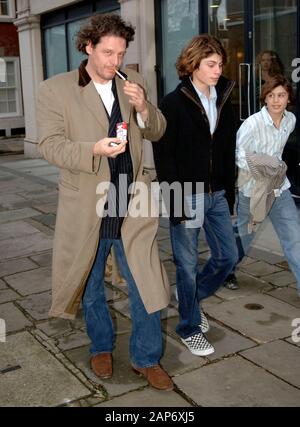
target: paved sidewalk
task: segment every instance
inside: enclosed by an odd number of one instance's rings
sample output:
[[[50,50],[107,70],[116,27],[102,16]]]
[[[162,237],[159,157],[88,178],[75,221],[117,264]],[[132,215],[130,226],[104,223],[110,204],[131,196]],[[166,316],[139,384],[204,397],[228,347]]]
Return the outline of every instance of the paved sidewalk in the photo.
[[[194,357],[179,340],[175,332],[178,315],[175,297],[163,315],[165,350],[162,365],[172,375],[176,388],[172,393],[160,392],[151,388],[131,371],[128,356],[128,345],[130,330],[130,320],[126,287],[121,284],[114,286],[107,284],[107,295],[117,331],[116,348],[114,352],[114,377],[109,380],[100,380],[89,370],[88,357],[89,342],[81,314],[75,321],[47,318],[50,302],[52,245],[57,204],[57,169],[40,159],[24,159],[22,153],[0,157],[0,327],[5,325],[7,334],[6,342],[0,342],[0,406],[55,406],[144,407],[247,406],[300,406],[300,341],[300,331],[292,341],[291,334],[297,325],[292,326],[292,320],[300,318],[300,300],[297,296],[295,281],[283,258],[272,229],[267,225],[257,241],[251,255],[244,260],[237,273],[242,289],[235,291],[223,289],[205,302],[204,308],[212,326],[207,338],[215,345],[216,353],[209,357]],[[161,256],[168,273],[174,294],[175,272],[172,260],[167,219],[161,219],[158,236]],[[203,238],[199,247],[199,256],[202,263],[210,255]]]

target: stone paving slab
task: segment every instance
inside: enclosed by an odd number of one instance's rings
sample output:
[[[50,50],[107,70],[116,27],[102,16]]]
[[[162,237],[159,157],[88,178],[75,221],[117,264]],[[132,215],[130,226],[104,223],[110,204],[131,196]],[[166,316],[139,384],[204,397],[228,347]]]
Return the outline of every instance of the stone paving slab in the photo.
[[[170,237],[169,229],[167,228],[165,228],[159,227],[157,235],[157,239],[158,241],[160,240],[169,239]]]
[[[60,350],[64,351],[84,346],[89,345],[90,345],[90,340],[86,333],[87,332],[78,331],[74,331],[62,337],[63,338],[58,339],[58,343],[57,345]]]
[[[166,392],[153,389],[154,388],[146,387],[144,390],[134,391],[129,394],[112,399],[99,404],[94,407],[123,407],[121,408],[130,407],[160,407],[167,408],[172,407],[176,408],[185,407],[191,407],[192,405],[187,402],[187,401],[174,391],[166,393]]]
[[[203,357],[199,357],[195,356],[180,342],[178,340],[164,334],[164,351],[163,356],[161,360],[161,364],[163,368],[167,371],[170,376],[179,375],[190,370],[198,368],[206,363],[207,363],[207,359]]]
[[[85,397],[91,394],[89,390],[57,360],[47,351],[27,332],[23,332],[9,337],[6,344],[0,346],[0,368],[4,369],[10,366],[20,366],[20,368],[1,375],[0,402],[1,406],[28,406],[32,407],[41,406],[57,406],[69,401]]]
[[[176,269],[174,263],[171,261],[165,261],[163,264],[166,270],[170,284],[172,285],[172,284],[176,283]]]
[[[263,279],[268,282],[278,287],[283,287],[296,282],[295,276],[294,276],[292,272],[284,270],[270,275],[264,276]]]
[[[31,261],[32,260],[40,266],[42,267],[51,266],[52,264],[52,251],[50,252],[48,252],[34,256],[30,257]]]
[[[39,210],[40,211],[46,214],[52,213],[50,214],[56,214],[57,210],[57,202],[54,203],[42,204],[39,202],[35,202],[37,203],[32,203],[32,207]]]
[[[203,299],[202,306],[203,309],[205,313],[206,311],[206,309],[211,306],[214,305],[222,303],[223,300],[219,297],[215,295],[213,295],[208,298],[204,300]]]
[[[127,297],[126,299],[119,301],[113,303],[113,308],[129,318],[131,318],[130,313],[129,304],[129,300]],[[178,314],[177,310],[171,306],[167,307],[161,311],[161,319],[165,319],[171,317],[177,316]]]
[[[260,293],[264,290],[270,289],[270,285],[262,280],[252,277],[246,274],[241,271],[237,270],[236,274],[240,287],[239,289],[234,290],[230,290],[222,286],[219,289],[216,294],[219,297],[225,300],[232,300],[238,298],[254,295]]]
[[[179,318],[174,318],[168,319],[162,322],[163,330],[174,338],[179,344],[182,347],[187,351],[192,359],[197,359],[203,364],[207,360],[211,360],[211,361],[234,354],[250,347],[256,346],[256,343],[225,327],[209,319],[210,328],[209,332],[205,334],[208,340],[215,348],[215,353],[208,357],[208,359],[192,355],[182,343],[180,343],[180,338],[176,332],[176,328]],[[189,358],[187,363],[191,364]]]
[[[57,174],[53,175],[43,176],[43,178],[44,180],[49,182],[51,183],[58,184],[59,180],[59,178]]]
[[[13,174],[5,171],[1,171],[0,169],[0,180],[4,179],[5,181],[8,178],[13,178],[14,176]]]
[[[72,332],[74,328],[72,324],[73,322],[69,320],[61,318],[50,318],[38,324],[37,327],[40,330],[49,337],[53,337],[54,338],[62,336],[65,334],[68,334]]]
[[[53,243],[53,238],[41,232],[39,232],[32,235],[27,236],[26,239],[7,239],[0,242],[0,259],[5,260],[3,259],[15,258],[20,257],[31,256],[37,253],[52,249]]]
[[[213,321],[209,320],[210,330],[205,335],[208,340],[214,347],[216,352],[209,356],[208,355],[208,359],[212,361],[218,359],[223,358],[248,348],[256,346],[256,343],[248,339]]]
[[[55,188],[48,188],[48,187],[42,192],[31,192],[29,187],[29,192],[25,192],[21,195],[25,198],[33,205],[37,204],[37,206],[46,204],[54,204],[54,202],[57,206],[58,198],[58,190]]]
[[[253,263],[257,261],[257,260],[253,258],[248,254],[248,256],[244,256],[244,257],[240,263],[239,262],[239,267],[242,267]]]
[[[202,406],[243,407],[285,407],[298,407],[300,404],[300,391],[281,380],[268,373],[263,369],[254,365],[250,362],[243,359],[239,356],[235,356],[203,367],[188,373],[173,378],[178,388],[193,400],[198,405]]]
[[[242,352],[242,356],[258,365],[282,379],[300,389],[300,374],[299,365],[297,365],[296,360],[300,361],[300,349],[283,341],[274,341]]]
[[[55,226],[56,218],[57,217],[53,214],[43,214],[41,215],[35,216],[34,220],[39,222],[44,225],[49,227],[50,226]]]
[[[25,173],[27,173],[33,176],[37,176],[44,177],[45,175],[49,175],[58,174],[58,168],[47,163],[46,165],[31,167],[22,168],[22,172]]]
[[[206,310],[206,307],[210,307],[209,306],[221,303],[223,301],[220,297],[213,295],[203,301],[202,304],[204,311]],[[178,312],[178,302],[176,296],[176,285],[172,284],[170,288],[171,299],[170,300],[170,305],[173,306]]]
[[[14,177],[13,179],[9,179],[3,180],[1,181],[0,192],[1,196],[3,195],[10,194],[14,194],[20,192],[21,194],[24,189],[24,179],[19,177],[17,178]]]
[[[291,305],[300,309],[300,298],[296,290],[292,288],[281,288],[268,292],[267,293],[267,294],[282,301],[286,302]],[[299,318],[300,316],[300,311],[299,313]]]
[[[300,348],[300,332],[299,325],[300,327],[300,322],[299,320],[297,332],[296,335],[297,335],[296,338],[296,342],[294,338],[290,338],[285,340],[287,342],[295,346]]]
[[[132,371],[128,353],[129,339],[129,334],[122,334],[117,336],[116,342],[116,346],[113,352],[113,376],[111,379],[103,380],[94,375],[89,366],[89,354],[88,347],[82,347],[74,350],[70,350],[65,353],[68,358],[91,380],[97,384],[101,385],[106,391],[109,397],[119,396],[147,385],[146,381],[138,376]]]
[[[4,289],[6,290],[0,290],[0,304],[16,300],[16,299],[20,298],[20,295],[19,295],[15,292],[9,289]]]
[[[6,282],[14,289],[24,296],[49,290],[51,289],[51,279],[52,273],[50,267],[43,267],[41,268],[37,268],[33,270],[25,272],[19,273],[9,276],[5,277]]]
[[[277,264],[283,261],[284,259],[283,255],[276,254],[269,250],[262,250],[254,246],[252,246],[249,251],[247,255],[253,259],[254,260],[258,260],[267,262],[269,264]],[[241,265],[243,261],[239,264],[240,265]]]
[[[173,257],[171,253],[169,252],[163,251],[165,250],[160,249],[159,251],[160,259],[163,262],[168,261],[172,261]]]
[[[252,263],[249,265],[243,266],[243,270],[250,274],[254,276],[261,277],[267,276],[276,272],[282,271],[282,269],[274,265],[267,264],[266,262],[262,261],[258,261],[254,263]]]
[[[293,319],[299,317],[299,310],[286,303],[266,295],[253,295],[253,296],[227,301],[217,305],[207,308],[208,315],[248,337],[253,339],[258,342],[266,342],[281,338],[288,337],[291,335],[291,323]]]
[[[24,208],[22,209],[12,210],[5,212],[0,212],[0,224],[1,224],[14,221],[18,221],[26,218],[30,218],[35,216],[40,215],[40,212],[30,208]]]
[[[0,240],[25,238],[30,235],[37,233],[38,231],[36,228],[29,224],[23,221],[18,221],[18,222],[3,224],[0,225]]]
[[[26,202],[26,199],[25,199],[19,195],[13,194],[3,194],[5,195],[1,195],[0,201],[0,205],[5,208],[9,209],[13,208],[16,204]]]
[[[159,250],[162,250],[171,256],[172,256],[172,250],[171,241],[169,239],[165,239],[163,240],[159,240],[158,243]]]
[[[33,319],[38,320],[42,320],[47,319],[51,304],[51,292],[43,292],[45,293],[31,295],[18,301],[18,305],[22,307]]]
[[[54,226],[50,225],[50,226],[45,225],[37,220],[38,216],[35,217],[26,219],[26,222],[30,224],[34,227],[40,232],[47,236],[50,236],[53,240],[54,236]],[[39,252],[43,252],[45,251],[41,251]],[[32,255],[34,255],[33,253]]]
[[[0,277],[2,277],[29,270],[31,270],[38,267],[32,261],[27,258],[20,258],[22,259],[17,259],[7,260],[3,262],[0,262]]]
[[[7,286],[5,282],[1,279],[0,280],[0,290],[7,289]]]
[[[10,303],[1,304],[0,307],[0,318],[4,320],[6,325],[6,333],[18,331],[23,329],[27,326],[32,326],[32,322],[27,319],[21,311],[21,310],[16,307],[13,303],[9,302]],[[1,348],[1,344],[0,344],[0,350]]]
[[[23,159],[25,160],[21,160],[8,162],[4,165],[8,168],[10,168],[14,170],[20,170],[25,169],[31,167],[35,167],[39,166],[48,165],[49,163],[42,159]]]

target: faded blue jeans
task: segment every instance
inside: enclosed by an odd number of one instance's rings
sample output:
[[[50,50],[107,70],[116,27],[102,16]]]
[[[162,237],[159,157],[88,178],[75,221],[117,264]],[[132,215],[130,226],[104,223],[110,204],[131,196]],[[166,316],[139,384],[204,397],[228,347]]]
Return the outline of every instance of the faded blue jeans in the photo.
[[[224,196],[224,191],[220,191],[210,194],[204,193],[204,221],[203,226],[207,242],[211,251],[211,256],[202,270],[199,263],[199,253],[198,246],[201,227],[193,228],[188,227],[188,221],[176,225],[170,224],[170,231],[174,261],[176,268],[176,283],[178,295],[178,309],[180,317],[179,322],[176,328],[176,332],[183,338],[187,338],[201,331],[200,327],[201,319],[199,304],[204,299],[215,293],[230,272],[237,261],[237,251],[228,204]]]
[[[123,247],[122,240],[100,239],[95,261],[89,276],[83,298],[83,310],[87,328],[87,333],[91,340],[91,345],[90,352],[92,356],[100,353],[113,351],[115,340],[115,333],[108,305],[106,299],[104,281],[105,268],[106,260],[112,246],[113,246],[115,254],[121,274],[127,283],[132,326],[129,349],[131,362],[134,366],[140,368],[153,366],[158,364],[162,354],[162,339],[160,311],[150,314],[148,314],[141,299],[134,280],[129,269]]]
[[[284,190],[280,196],[276,198],[268,214],[281,245],[283,252],[291,270],[295,276],[297,283],[299,297],[300,295],[300,225],[298,213],[295,203],[289,190]],[[248,233],[248,225],[250,218],[250,197],[245,196],[239,191],[237,207],[237,220],[234,227],[236,235],[237,244],[239,249],[239,262],[248,251],[257,231],[259,230],[259,226],[255,232]]]

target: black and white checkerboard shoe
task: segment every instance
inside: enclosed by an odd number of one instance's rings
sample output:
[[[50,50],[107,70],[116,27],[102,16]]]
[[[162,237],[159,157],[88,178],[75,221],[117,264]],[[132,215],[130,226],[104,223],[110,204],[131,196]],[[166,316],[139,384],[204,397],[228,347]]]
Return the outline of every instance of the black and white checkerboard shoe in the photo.
[[[187,347],[191,352],[193,354],[199,356],[206,356],[212,354],[215,350],[213,346],[206,340],[205,336],[201,333],[197,333],[188,338],[185,339],[181,338],[181,340]]]
[[[209,331],[210,327],[209,322],[208,324],[208,320],[203,311],[202,309],[200,313],[201,315],[201,324],[199,325],[201,329],[201,330],[203,333],[207,333]]]

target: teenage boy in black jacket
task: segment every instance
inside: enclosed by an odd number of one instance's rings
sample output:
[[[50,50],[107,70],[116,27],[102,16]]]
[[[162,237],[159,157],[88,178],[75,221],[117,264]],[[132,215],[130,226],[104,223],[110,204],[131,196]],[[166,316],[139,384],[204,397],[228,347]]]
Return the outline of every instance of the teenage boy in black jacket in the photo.
[[[235,131],[234,120],[229,99],[234,83],[221,76],[226,60],[226,53],[220,41],[210,35],[199,35],[191,40],[178,57],[176,67],[181,82],[176,89],[164,98],[161,104],[161,109],[167,120],[167,129],[159,144],[153,144],[154,156],[158,179],[171,185],[177,182],[189,189],[189,193],[182,191],[183,195],[177,192],[169,202],[170,231],[174,260],[176,267],[176,283],[178,295],[180,320],[176,330],[182,341],[194,355],[205,356],[215,352],[213,347],[202,334],[208,331],[209,325],[201,307],[202,300],[215,293],[237,261],[237,251],[234,238],[230,214],[233,210],[234,200],[235,165]],[[211,256],[202,270],[199,264],[198,243],[200,230],[203,225],[207,242],[211,251]]]

